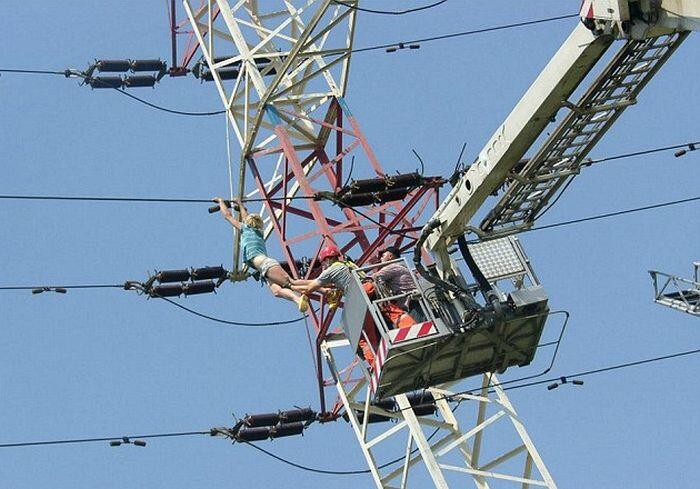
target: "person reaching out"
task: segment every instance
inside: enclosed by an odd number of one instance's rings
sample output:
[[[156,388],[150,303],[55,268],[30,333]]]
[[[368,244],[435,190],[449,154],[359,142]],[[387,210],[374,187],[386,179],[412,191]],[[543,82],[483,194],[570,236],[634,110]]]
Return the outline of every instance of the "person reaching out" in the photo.
[[[235,228],[239,231],[240,246],[244,263],[258,271],[263,279],[268,285],[270,290],[275,297],[285,299],[296,303],[301,312],[307,312],[309,304],[308,298],[290,289],[295,282],[281,266],[279,262],[267,255],[266,244],[262,234],[263,221],[260,215],[255,213],[249,213],[239,198],[231,202],[239,207],[241,216],[241,222],[234,218],[224,199],[218,197],[213,200],[218,203],[220,212],[224,218]]]

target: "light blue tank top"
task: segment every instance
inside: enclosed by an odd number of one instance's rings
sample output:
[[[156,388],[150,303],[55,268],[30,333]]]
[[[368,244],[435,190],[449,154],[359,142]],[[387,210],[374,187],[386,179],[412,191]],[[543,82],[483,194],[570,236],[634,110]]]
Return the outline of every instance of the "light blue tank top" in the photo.
[[[265,243],[263,236],[262,231],[250,227],[243,223],[241,223],[240,240],[243,261],[250,266],[252,266],[251,260],[257,256],[267,254]]]

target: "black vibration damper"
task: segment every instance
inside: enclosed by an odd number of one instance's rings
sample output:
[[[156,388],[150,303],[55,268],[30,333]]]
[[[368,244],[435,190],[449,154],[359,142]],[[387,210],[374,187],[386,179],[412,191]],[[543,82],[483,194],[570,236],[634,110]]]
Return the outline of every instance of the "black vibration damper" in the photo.
[[[261,441],[270,438],[271,434],[271,428],[267,427],[257,427],[255,428],[248,428],[241,430],[237,433],[236,438],[240,440],[249,442],[256,441]]]
[[[183,287],[184,294],[187,296],[192,295],[202,294],[214,292],[216,288],[216,286],[214,282],[210,280],[205,281],[201,281],[186,283]]]
[[[117,76],[113,77],[105,76],[97,76],[89,79],[88,83],[93,89],[109,88],[115,89],[123,87],[123,82],[122,78]]]
[[[190,278],[190,271],[186,269],[181,270],[165,270],[157,272],[155,276],[156,280],[161,283],[182,282],[188,281]]]
[[[130,70],[133,72],[140,72],[149,71],[158,72],[166,70],[166,63],[159,59],[152,59],[148,60],[130,60]]]
[[[178,297],[184,292],[182,284],[168,284],[164,285],[159,285],[152,288],[150,292],[151,297]]]
[[[257,427],[274,426],[280,422],[280,413],[266,413],[262,414],[247,415],[243,420],[246,426],[251,427]]]
[[[128,60],[98,60],[95,65],[99,72],[124,72],[128,71],[131,67],[131,62]]]
[[[303,433],[304,428],[304,424],[301,422],[296,422],[294,423],[286,423],[280,424],[274,427],[271,434],[273,438],[278,438],[282,437],[299,435]]]
[[[202,280],[221,279],[225,279],[228,275],[228,271],[221,266],[216,266],[212,267],[205,267],[193,269],[191,271],[191,276],[192,280]]]
[[[304,409],[299,409],[284,411],[280,413],[280,418],[283,422],[288,423],[302,422],[311,421],[315,419],[318,414],[309,408],[302,408]]]
[[[133,75],[125,78],[124,81],[124,85],[131,88],[142,87],[154,87],[156,83],[156,77],[152,75]]]

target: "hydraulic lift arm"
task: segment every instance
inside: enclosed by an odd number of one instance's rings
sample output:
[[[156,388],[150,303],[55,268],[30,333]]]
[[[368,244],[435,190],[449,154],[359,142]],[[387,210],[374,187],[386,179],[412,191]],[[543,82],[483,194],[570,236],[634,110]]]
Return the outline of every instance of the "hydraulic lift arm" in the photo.
[[[438,263],[444,261],[446,247],[467,231],[473,231],[482,238],[503,236],[530,227],[540,211],[565,183],[579,172],[585,157],[625,108],[636,103],[636,96],[686,37],[689,29],[700,30],[700,2],[688,0],[585,0],[581,12],[582,20],[482,150],[476,160],[462,176],[432,218],[441,224],[427,239],[426,248],[439,254]],[[625,39],[620,50],[576,104],[568,100],[616,39]],[[479,226],[470,226],[470,221],[488,197],[505,185],[506,189],[501,199]],[[562,108],[569,111],[533,156],[513,171]]]

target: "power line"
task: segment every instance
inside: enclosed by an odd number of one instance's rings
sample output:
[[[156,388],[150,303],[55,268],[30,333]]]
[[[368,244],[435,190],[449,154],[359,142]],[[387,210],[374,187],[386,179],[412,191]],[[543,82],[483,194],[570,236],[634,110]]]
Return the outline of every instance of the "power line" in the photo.
[[[644,211],[662,208],[696,201],[700,200],[700,196],[690,198],[660,203],[634,208],[576,219],[531,228],[520,231],[522,233],[548,229],[597,220],[620,216]]]
[[[225,114],[226,110],[199,112],[185,111],[168,108],[148,101],[132,94],[120,88],[109,86],[112,89],[127,97],[132,99],[151,108],[171,114],[187,116],[211,116]],[[99,84],[99,79],[90,77],[76,70],[55,71],[49,70],[12,69],[6,69],[2,68],[0,72],[23,74],[44,74],[61,75],[67,77],[76,76],[86,80],[92,80]]]
[[[566,378],[577,378],[629,368],[693,355],[700,353],[700,348],[691,350],[603,367],[548,379],[511,386],[503,387],[504,391],[541,385]],[[54,445],[67,444],[75,444],[110,441],[126,437],[119,436],[109,437],[74,439],[43,441],[8,443],[0,444],[0,448]],[[270,456],[286,464],[308,471],[319,473],[338,475],[352,475],[368,473],[368,469],[362,470],[334,471],[322,469],[316,469],[289,461],[249,443],[249,445]],[[154,438],[180,437],[217,434],[212,430],[203,431],[189,431],[131,436],[125,438],[139,438],[141,439]],[[454,401],[452,397],[465,394],[476,394],[482,389],[474,389],[458,392],[447,396],[435,398],[435,400],[443,400]],[[393,461],[380,467],[382,468],[397,462]],[[492,385],[497,386],[503,385],[498,383]]]
[[[584,166],[590,166],[600,163],[652,154],[677,149],[688,148],[692,151],[695,151],[696,146],[700,145],[700,141],[686,143],[662,147],[628,153],[597,159],[590,159],[584,163]],[[560,199],[569,187],[573,181],[573,177],[566,182],[566,183],[555,198],[535,219],[539,219],[549,211]],[[682,154],[676,154],[677,157],[684,155]]]
[[[158,203],[212,203],[213,199],[177,198],[132,197],[114,196],[58,196],[36,195],[7,195],[0,195],[0,200],[25,200],[64,201],[109,202]],[[596,159],[590,160],[584,164],[587,166],[617,160],[625,159],[668,151],[700,145],[700,141],[683,143],[653,148],[632,152],[618,154]],[[257,202],[289,200],[312,200],[317,197],[312,196],[293,196],[289,197],[284,197],[267,199],[262,197],[258,198],[245,198],[242,202]]]
[[[343,471],[320,469],[307,466],[290,461],[258,446],[252,443],[244,442],[247,445],[287,465],[306,471],[315,473],[331,475],[355,475],[366,474],[370,472],[370,469],[350,470]]]
[[[277,326],[293,324],[305,320],[304,316],[292,320],[268,322],[264,323],[259,323],[241,322],[231,321],[213,317],[199,312],[189,308],[177,302],[165,297],[159,296],[159,298],[187,312],[202,318],[223,324],[246,327],[258,327]]]
[[[202,318],[223,324],[247,327],[261,327],[286,325],[296,323],[304,320],[304,316],[293,320],[266,322],[240,322],[227,320],[218,318],[196,311],[166,297],[160,296],[155,296],[187,312]],[[126,284],[96,284],[92,285],[70,285],[66,286],[62,285],[40,286],[0,286],[0,291],[22,290],[43,291],[75,289],[98,289],[113,288],[126,289]]]
[[[63,75],[67,77],[71,76],[70,75],[70,70],[62,71],[40,70],[16,69],[0,69],[0,72],[12,73],[21,74],[40,74]]]
[[[654,363],[667,360],[693,355],[700,353],[700,348],[696,349],[659,356],[641,360],[623,363],[561,376],[521,384],[504,386],[512,381],[490,384],[494,387],[502,387],[503,391],[513,390],[517,389],[537,386],[570,378],[578,378],[596,374],[619,370],[636,366]],[[440,400],[455,401],[454,397],[462,395],[477,395],[482,389],[478,388],[476,389],[466,390],[435,398],[436,401]],[[488,393],[493,393],[496,389],[489,389]],[[405,408],[397,410],[399,412],[405,410],[413,408]]]
[[[535,227],[521,231],[522,233],[548,229],[576,224],[613,217],[678,205],[693,202],[700,201],[700,196],[665,202],[634,208],[602,214]],[[51,286],[48,288],[81,289],[108,288],[124,288],[124,284],[98,284],[96,285]],[[0,290],[29,290],[45,287],[47,286],[0,286]],[[235,323],[209,317],[188,309],[184,306],[173,301],[174,304],[194,314],[200,315],[205,318],[229,324]],[[381,227],[391,231],[391,229],[385,226],[364,213],[359,213],[363,216]],[[392,233],[404,234],[403,232],[393,230]],[[299,321],[304,318],[300,318],[294,321]]]
[[[618,370],[631,367],[692,355],[700,353],[700,349],[693,350],[682,352],[636,361],[590,370],[562,377],[563,376],[513,386],[503,387],[502,390],[512,390],[520,388],[537,386],[550,383],[554,381],[559,381],[563,378],[578,378],[590,375]],[[305,471],[322,474],[339,475],[357,475],[370,473],[369,469],[359,470],[337,470],[319,469],[293,462],[255,445],[247,443],[257,450],[285,464]],[[435,401],[441,400],[454,401],[451,397],[464,394],[478,394],[482,389],[475,389],[477,390],[464,391],[452,394],[451,396],[437,397]],[[404,456],[378,467],[381,469],[398,462],[404,459]],[[398,411],[413,409],[413,406],[408,408],[400,409]],[[491,384],[499,387],[505,383]],[[493,392],[492,388],[489,392]],[[435,435],[436,431],[431,436]]]
[[[692,148],[695,146],[700,145],[700,141],[696,141],[668,146],[660,147],[617,155],[596,159],[589,160],[583,165],[589,166],[600,163],[621,159],[634,157],[677,149],[688,148]]]
[[[365,52],[384,49],[403,44],[417,44],[468,36],[490,32],[533,25],[578,17],[578,13],[514,23],[478,29],[428,37],[409,41],[404,41],[365,47],[350,50],[351,53]],[[153,109],[176,115],[189,116],[211,116],[224,114],[227,110],[197,112],[178,110],[165,107],[148,101],[117,87],[108,87],[119,93]],[[16,69],[0,68],[0,73],[33,74],[42,74],[59,75],[67,77],[76,76],[88,80],[96,80],[76,70],[68,70],[60,71],[50,70]],[[448,0],[443,0],[432,5],[416,8],[422,10],[443,3]],[[404,13],[418,10],[410,9]],[[380,10],[375,13],[382,13]],[[338,4],[342,2],[336,0]],[[353,6],[345,5],[351,8]]]
[[[405,41],[390,43],[359,48],[351,50],[352,53],[380,50],[396,46],[400,44],[418,44],[436,41],[456,38],[509,29],[522,27],[574,18],[578,18],[579,14],[565,15],[506,24],[479,29],[458,32]]]
[[[91,284],[89,285],[76,285],[38,286],[0,286],[0,290],[23,290],[46,289],[94,289],[117,288],[124,289],[124,284]]]
[[[226,110],[211,111],[205,112],[194,112],[171,109],[149,102],[126,91],[120,88],[109,86],[108,88],[115,90],[121,94],[139,102],[151,108],[175,115],[190,116],[212,116],[226,113]],[[82,78],[85,80],[93,80],[99,83],[99,79],[89,77],[77,71],[73,70],[73,74]]]
[[[378,10],[360,7],[352,5],[340,0],[331,0],[336,4],[344,6],[352,10],[375,14],[398,16],[427,10],[441,5],[447,2],[449,0],[440,0],[430,4],[413,8],[397,11]]]
[[[553,382],[565,378],[578,378],[596,374],[608,372],[662,361],[672,359],[693,355],[700,353],[700,348],[691,350],[635,361],[620,364],[601,368],[584,371],[572,374],[549,379],[541,380],[513,386],[505,387],[504,390],[509,390],[540,385]]]
[[[213,203],[213,199],[164,198],[147,198],[125,197],[80,196],[54,196],[32,195],[0,195],[0,200],[33,200],[56,201],[117,202],[150,203]],[[248,198],[242,199],[243,203],[252,202],[260,202],[284,200],[314,200],[315,196],[288,196],[290,197],[270,198]]]
[[[199,435],[211,435],[211,430],[205,431],[192,431],[137,435],[90,438],[41,441],[36,441],[0,444],[0,448],[10,448],[36,446],[48,446],[53,445],[76,444],[99,442],[107,442],[115,440],[128,439],[143,439],[164,438],[185,437]]]

